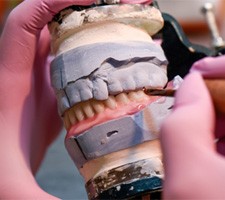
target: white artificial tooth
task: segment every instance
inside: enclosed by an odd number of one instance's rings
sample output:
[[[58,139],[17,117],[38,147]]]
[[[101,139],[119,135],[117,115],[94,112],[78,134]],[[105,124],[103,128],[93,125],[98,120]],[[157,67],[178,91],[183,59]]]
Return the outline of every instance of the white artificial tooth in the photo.
[[[128,98],[127,94],[123,93],[120,94],[115,97],[117,102],[121,103],[125,105],[129,103],[130,101]]]
[[[137,96],[137,100],[140,100],[146,98],[146,96],[143,90],[138,90],[136,93]]]
[[[74,111],[73,113],[73,109],[70,109],[67,114],[68,114],[69,118],[71,124],[73,125],[77,123],[77,121]]]
[[[83,112],[80,104],[79,104],[75,106],[74,105],[73,110],[78,121],[81,121],[85,119],[85,116]]]
[[[134,92],[129,92],[128,94],[128,98],[132,101],[136,101],[134,100],[138,99],[138,97],[137,92],[132,91]]]
[[[117,105],[116,101],[114,96],[108,96],[110,97],[106,100],[104,102],[106,106],[107,107],[111,109],[116,109]]]
[[[90,102],[92,103],[91,104],[96,113],[100,113],[104,112],[105,108],[104,109],[104,104],[103,103],[99,101],[94,100]]]
[[[82,108],[85,114],[88,118],[90,118],[94,116],[94,112],[91,105],[89,101],[84,103],[83,102]]]
[[[70,128],[71,124],[69,119],[68,112],[66,112],[63,117],[64,126],[67,131],[69,128]]]

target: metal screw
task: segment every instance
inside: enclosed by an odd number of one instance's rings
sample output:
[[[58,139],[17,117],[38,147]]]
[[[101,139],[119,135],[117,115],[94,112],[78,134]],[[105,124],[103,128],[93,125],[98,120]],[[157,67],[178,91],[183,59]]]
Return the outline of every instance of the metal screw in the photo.
[[[214,48],[220,48],[225,46],[225,43],[222,37],[220,36],[219,31],[217,26],[215,17],[214,12],[214,7],[212,3],[205,3],[201,10],[204,15],[205,15],[207,23],[211,33],[213,41],[212,43]]]

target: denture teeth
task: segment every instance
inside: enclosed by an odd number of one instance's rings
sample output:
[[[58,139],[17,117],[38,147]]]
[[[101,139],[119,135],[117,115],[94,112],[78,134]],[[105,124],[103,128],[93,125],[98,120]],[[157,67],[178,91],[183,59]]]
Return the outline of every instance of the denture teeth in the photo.
[[[140,91],[132,91],[127,94],[128,93],[121,93],[116,96],[117,97],[111,96],[109,96],[107,100],[101,101],[95,99],[87,100],[89,101],[79,103],[74,106],[65,112],[64,117],[63,115],[64,126],[67,130],[73,125],[86,119],[92,117],[96,114],[103,113],[105,109],[106,108],[113,109],[111,110],[116,109],[118,104],[122,105],[126,105],[130,103],[128,102],[134,101],[138,101],[142,100],[147,97],[146,96],[143,90],[138,90]]]
[[[69,129],[71,125],[68,114],[67,115],[67,111],[64,115],[63,120],[64,118],[63,123],[64,121],[64,127],[67,129]]]
[[[82,110],[80,105],[74,106],[74,110],[73,108],[76,117],[78,121],[81,121],[85,119],[85,116]]]
[[[128,98],[127,94],[123,93],[120,94],[115,97],[117,102],[122,104],[125,105],[129,103],[130,101]]]
[[[110,97],[106,100],[104,102],[107,107],[111,109],[116,109],[117,105],[116,101],[114,96],[108,96]]]
[[[137,98],[136,100],[141,100],[145,98],[146,98],[146,96],[143,90],[140,90],[136,92]]]
[[[128,94],[128,98],[132,101],[137,100],[135,99],[139,99],[138,98],[137,92],[129,92]]]
[[[84,102],[82,106],[82,108],[87,118],[90,118],[94,116],[94,112],[92,107],[90,103],[90,101],[86,101],[88,102]]]
[[[76,124],[77,122],[76,116],[75,115],[73,111],[73,109],[70,109],[67,113],[67,115],[69,119],[71,124]]]
[[[91,101],[91,105],[92,105],[95,112],[97,113],[101,113],[105,110],[104,105],[103,103],[95,100],[93,100]]]

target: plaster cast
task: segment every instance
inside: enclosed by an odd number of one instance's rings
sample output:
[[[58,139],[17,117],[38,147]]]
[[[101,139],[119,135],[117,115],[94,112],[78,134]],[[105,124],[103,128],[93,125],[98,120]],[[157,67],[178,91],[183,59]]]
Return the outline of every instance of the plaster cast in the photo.
[[[65,91],[56,93],[61,115],[68,107],[68,103],[70,107],[79,102],[88,100],[93,98],[99,100],[103,100],[107,99],[109,95],[114,95],[124,91],[128,91],[140,89],[144,87],[151,88],[164,87],[167,82],[166,67],[167,61],[161,48],[161,47],[154,43],[148,43],[132,41],[126,42],[125,41],[120,43],[102,43],[82,46],[69,51],[58,56],[51,64],[51,82],[56,91],[61,90]]]
[[[72,7],[66,9],[59,13],[49,25],[49,27],[52,37],[53,42],[52,49],[55,54],[57,52],[59,47],[63,41],[72,35],[75,35],[84,29],[87,30],[96,26],[98,28],[93,31],[85,31],[86,33],[79,36],[79,40],[74,40],[71,44],[74,48],[79,46],[85,43],[94,43],[104,41],[104,37],[107,37],[107,33],[110,34],[112,27],[107,26],[107,24],[111,24],[116,22],[120,22],[116,24],[113,24],[117,27],[113,30],[119,34],[121,29],[116,26],[121,27],[123,24],[123,33],[127,31],[125,27],[130,26],[130,27],[141,28],[145,27],[146,33],[144,39],[148,34],[152,35],[158,32],[158,31],[163,25],[163,20],[161,14],[159,10],[153,7],[146,6],[140,5],[134,5],[125,4],[121,5],[116,5],[104,7],[94,7],[80,11],[76,11],[76,8]],[[133,36],[138,35],[133,28],[133,31],[129,33]],[[110,35],[109,39],[105,41],[111,41],[115,36]],[[105,27],[98,27],[103,23]],[[99,35],[99,34],[99,30],[104,33]],[[124,34],[120,34],[125,40]],[[94,32],[97,31],[97,34]],[[80,43],[79,41],[83,41]]]
[[[166,86],[167,82],[166,68],[167,62],[161,47],[153,42],[151,36],[162,28],[163,20],[159,11],[151,13],[151,20],[147,17],[148,13],[144,12],[145,6],[139,5],[139,11],[134,15],[121,5],[115,8],[116,17],[109,21],[107,17],[97,17],[93,23],[85,22],[81,25],[72,23],[74,15],[67,14],[60,19],[55,21],[50,28],[52,36],[52,49],[56,56],[55,60],[52,65],[52,85],[59,94],[58,99],[61,114],[68,132],[65,141],[68,152],[85,180],[87,192],[92,193],[93,182],[98,181],[94,196],[98,194],[101,184],[104,190],[109,188],[104,186],[104,178],[110,170],[114,173],[118,168],[124,170],[126,183],[115,174],[111,174],[119,184],[131,183],[136,180],[129,175],[129,166],[144,167],[139,171],[135,170],[131,172],[146,178],[153,177],[162,178],[162,168],[161,155],[157,139],[161,120],[169,113],[173,100],[166,106],[167,99],[163,98],[157,102],[158,97],[149,97],[143,93],[143,87],[152,88],[162,88]],[[97,8],[98,12],[94,9],[92,17],[102,14],[101,10],[106,8]],[[141,166],[142,160],[151,168]],[[136,11],[136,5],[128,6]],[[114,186],[114,181],[112,181],[110,186]],[[128,168],[123,169],[125,164]],[[116,10],[121,11],[116,14]]]
[[[122,150],[114,152],[90,161],[85,163],[83,167],[79,169],[79,170],[81,174],[84,178],[86,182],[92,178],[95,177],[99,176],[101,174],[106,173],[110,170],[119,166],[122,166],[128,164],[126,163],[131,163],[139,161],[139,160],[148,159],[153,162],[156,167],[160,172],[161,177],[163,173],[161,157],[160,144],[158,140],[151,140],[127,149]]]
[[[167,63],[164,53],[160,46],[154,43],[147,42],[133,41],[122,41],[124,42],[110,43],[112,42],[94,44],[81,46],[66,52],[56,57],[53,61],[51,65],[51,69],[52,85],[57,89],[63,89],[68,83],[77,81],[79,79],[89,76],[93,73],[105,63],[109,63],[115,68],[121,67],[122,65],[126,65],[130,62],[141,62],[142,60],[138,61],[138,59],[142,58],[146,60],[149,60],[156,64],[161,65],[166,65]],[[110,63],[110,59],[114,59],[118,63],[111,61]]]
[[[68,99],[68,98],[64,90],[55,90],[55,94],[58,100],[57,99],[57,104],[58,112],[60,115],[61,116],[63,112],[64,111],[70,108],[71,107],[69,102]]]

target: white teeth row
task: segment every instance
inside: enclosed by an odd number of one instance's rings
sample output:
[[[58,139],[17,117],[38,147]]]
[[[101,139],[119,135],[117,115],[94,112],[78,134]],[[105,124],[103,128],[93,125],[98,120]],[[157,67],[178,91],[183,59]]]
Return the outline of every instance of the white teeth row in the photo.
[[[115,96],[109,96],[108,100],[100,101],[93,99],[83,102],[77,104],[65,112],[63,118],[65,128],[68,129],[73,125],[88,118],[90,118],[97,114],[104,112],[105,109],[108,108],[112,110],[116,109],[118,104],[119,105],[126,105],[133,101],[137,101],[136,102],[140,101],[146,97],[145,93],[141,90],[137,91],[133,91],[128,93],[121,93]]]

